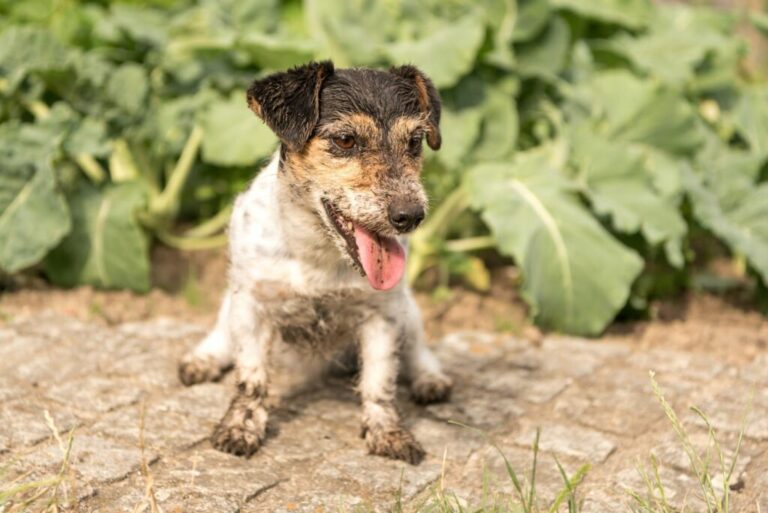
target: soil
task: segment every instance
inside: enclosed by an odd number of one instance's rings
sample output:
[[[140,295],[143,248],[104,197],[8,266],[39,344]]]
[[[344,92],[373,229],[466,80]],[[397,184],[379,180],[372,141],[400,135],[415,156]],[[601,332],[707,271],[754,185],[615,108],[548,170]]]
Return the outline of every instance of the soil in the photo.
[[[153,253],[153,289],[148,294],[140,295],[125,291],[100,291],[86,286],[68,290],[52,288],[40,279],[26,277],[11,283],[8,290],[0,295],[0,324],[12,318],[25,317],[46,309],[82,320],[107,324],[115,324],[161,316],[167,316],[202,324],[212,324],[226,280],[227,259],[224,250],[182,253],[158,246]],[[655,347],[713,354],[724,361],[736,364],[751,360],[759,352],[768,349],[768,319],[739,298],[701,293],[691,293],[682,297],[654,304],[651,309],[654,318],[650,320],[614,323],[602,338],[634,344],[639,348]],[[458,287],[437,293],[417,292],[416,296],[422,310],[429,339],[436,340],[448,332],[475,330],[505,332],[524,337],[535,343],[542,339],[542,334],[529,320],[527,307],[517,291],[518,275],[514,267],[502,267],[494,270],[490,291],[482,293]]]

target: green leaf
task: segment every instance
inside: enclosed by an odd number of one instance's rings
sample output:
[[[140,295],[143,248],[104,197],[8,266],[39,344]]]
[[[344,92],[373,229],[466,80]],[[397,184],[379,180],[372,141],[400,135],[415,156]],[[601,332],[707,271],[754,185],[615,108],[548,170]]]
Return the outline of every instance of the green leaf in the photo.
[[[564,161],[555,149],[546,147],[519,154],[513,163],[483,163],[470,170],[467,180],[472,205],[482,211],[482,218],[491,229],[502,252],[513,256],[522,270],[524,278],[523,293],[533,309],[536,320],[545,327],[578,334],[599,334],[627,301],[631,285],[642,269],[642,261],[636,254],[616,241],[594,218],[579,200],[574,187],[560,171]]]
[[[441,132],[443,144],[440,151],[436,155],[438,160],[447,167],[453,169],[458,168],[470,151],[477,140],[480,130],[482,111],[477,108],[469,108],[457,111],[450,109],[444,109],[441,114]]]
[[[648,0],[550,0],[554,7],[570,10],[582,16],[635,29],[643,28],[648,24],[653,10],[653,4]]]
[[[46,272],[51,280],[58,285],[69,287],[81,284],[87,284],[103,288],[126,288],[141,292],[149,291],[150,284],[149,261],[149,245],[147,237],[138,222],[136,214],[146,203],[144,191],[137,184],[128,183],[119,185],[112,185],[100,191],[87,185],[69,198],[73,221],[73,229],[59,246],[51,252],[46,260]]]
[[[475,14],[469,14],[454,23],[447,23],[428,35],[418,40],[397,42],[386,46],[383,50],[392,64],[412,63],[417,66],[429,76],[437,87],[442,88],[451,86],[457,83],[459,79],[470,71],[473,66],[485,33],[485,29],[482,19]]]
[[[513,37],[514,41],[519,42],[527,41],[537,36],[546,25],[551,15],[551,7],[548,0],[518,0],[518,7],[517,18],[514,30]]]
[[[731,196],[731,201],[724,201],[712,184],[695,172],[688,170],[684,175],[684,183],[692,203],[695,216],[698,221],[726,243],[734,253],[744,256],[760,275],[764,284],[768,284],[768,184],[764,183],[742,191],[737,197]]]
[[[9,89],[13,90],[28,73],[35,72],[47,72],[65,70],[69,63],[69,52],[45,30],[31,27],[11,27],[3,32],[0,36],[0,75],[5,75],[9,82]]]
[[[314,52],[314,45],[309,41],[302,41],[288,40],[283,37],[277,37],[256,32],[251,32],[243,35],[238,43],[238,47],[243,49],[251,58],[253,62],[263,68],[270,69],[280,69],[300,65],[312,59]]]
[[[110,78],[107,87],[106,93],[108,98],[116,105],[128,113],[133,114],[138,113],[142,107],[148,91],[148,83],[145,72],[143,67],[137,64],[124,64],[118,68]]]
[[[757,154],[768,154],[768,85],[755,85],[745,89],[741,95],[734,110],[734,122],[739,132],[748,142],[752,151]]]
[[[687,231],[687,226],[679,211],[679,198],[672,196],[664,196],[654,189],[651,175],[645,168],[645,157],[642,152],[625,144],[603,138],[583,127],[572,131],[573,160],[577,167],[579,178],[597,214],[610,216],[612,226],[618,231],[630,234],[640,232],[648,243],[655,246],[663,243],[670,263],[679,268],[683,267],[682,240]],[[674,167],[667,172],[677,172]]]
[[[223,100],[213,103],[203,115],[202,124],[204,132],[204,138],[202,148],[202,156],[205,161],[214,164],[226,166],[246,166],[255,164],[258,160],[268,156],[275,148],[276,138],[270,129],[257,118],[248,108],[244,97],[235,96],[228,100]]]
[[[567,60],[570,41],[570,31],[567,23],[562,17],[558,16],[553,18],[545,30],[535,40],[516,46],[517,58],[519,72],[525,76],[533,76],[548,79],[555,78],[562,70]]]
[[[56,190],[55,178],[49,160],[43,160],[36,164],[17,167],[10,167],[0,161],[0,238],[3,242],[0,246],[0,267],[7,272],[12,273],[39,262],[51,248],[57,245],[70,229],[70,216],[64,199]]]
[[[677,154],[689,154],[702,145],[703,137],[697,115],[690,103],[677,90],[649,81],[640,79],[625,71],[610,71],[597,74],[586,88],[585,93],[590,96],[595,119],[605,118],[606,124],[604,131],[610,137],[629,142],[644,143]]]
[[[518,128],[518,116],[513,91],[517,87],[517,82],[505,81],[498,81],[500,83],[492,84],[487,88],[486,98],[482,106],[482,116],[481,133],[472,153],[472,158],[477,161],[498,160],[510,156],[513,152],[517,142]]]

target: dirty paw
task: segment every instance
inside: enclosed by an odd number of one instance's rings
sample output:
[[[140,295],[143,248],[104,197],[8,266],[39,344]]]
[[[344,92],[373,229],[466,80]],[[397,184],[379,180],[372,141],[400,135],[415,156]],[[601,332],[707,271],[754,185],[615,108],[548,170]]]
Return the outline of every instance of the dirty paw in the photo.
[[[195,356],[190,354],[185,356],[180,362],[178,368],[178,375],[181,382],[186,386],[212,381],[216,381],[221,378],[224,372],[217,361],[210,357],[203,357]]]
[[[442,374],[421,376],[414,381],[411,385],[411,395],[414,401],[419,404],[429,404],[448,400],[452,391],[453,383],[449,377]]]
[[[266,431],[267,413],[263,406],[257,401],[237,397],[233,400],[229,410],[214,431],[211,437],[211,442],[214,448],[221,451],[240,456],[249,457],[259,449],[264,439]]]
[[[402,460],[414,465],[420,463],[424,458],[426,453],[419,442],[415,439],[411,433],[401,428],[397,428],[392,430],[369,429],[365,431],[365,438],[369,453],[375,455],[382,456],[394,459]]]

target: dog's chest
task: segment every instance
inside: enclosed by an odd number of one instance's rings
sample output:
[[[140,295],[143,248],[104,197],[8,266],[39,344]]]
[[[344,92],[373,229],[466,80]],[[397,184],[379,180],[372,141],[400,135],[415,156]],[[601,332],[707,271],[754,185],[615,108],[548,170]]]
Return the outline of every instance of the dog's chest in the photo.
[[[355,341],[359,326],[375,311],[375,306],[360,291],[336,291],[311,296],[294,294],[286,295],[267,303],[270,318],[279,330],[285,343],[321,352],[332,352]]]

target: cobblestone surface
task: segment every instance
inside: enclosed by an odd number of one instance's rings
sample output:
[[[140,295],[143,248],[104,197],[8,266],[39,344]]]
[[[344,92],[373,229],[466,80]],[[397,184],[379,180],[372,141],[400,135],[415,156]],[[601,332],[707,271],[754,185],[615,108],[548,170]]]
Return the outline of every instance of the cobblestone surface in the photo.
[[[165,319],[105,328],[45,314],[39,318],[13,322],[0,329],[0,466],[2,479],[23,482],[57,474],[62,458],[60,446],[52,437],[43,412],[47,411],[64,438],[75,429],[70,459],[79,511],[106,513],[150,511],[149,496],[167,512],[319,512],[352,511],[363,505],[370,511],[389,511],[398,500],[413,512],[438,486],[449,490],[466,503],[479,503],[487,485],[503,494],[513,494],[502,452],[519,476],[529,476],[535,432],[540,431],[537,489],[542,500],[552,500],[563,487],[555,458],[569,474],[588,464],[592,466],[580,489],[584,512],[626,511],[629,489],[643,491],[644,483],[636,468],[648,468],[651,453],[659,460],[670,503],[697,511],[706,511],[685,452],[651,390],[648,372],[652,369],[690,434],[690,443],[704,454],[710,441],[706,422],[688,408],[695,403],[707,412],[728,460],[736,448],[749,397],[753,397],[749,423],[730,482],[739,511],[768,511],[768,375],[765,354],[740,367],[729,366],[706,355],[657,350],[642,351],[597,340],[551,337],[536,345],[513,337],[486,333],[455,333],[435,343],[435,349],[457,382],[452,402],[422,408],[409,403],[405,388],[400,402],[408,425],[427,450],[428,458],[417,467],[366,455],[359,433],[358,407],[351,381],[332,377],[313,390],[285,400],[276,408],[265,447],[248,461],[213,451],[206,437],[228,405],[232,377],[221,383],[184,388],[176,382],[175,361],[205,333],[203,327]],[[714,471],[715,484],[722,487],[723,475]],[[459,426],[456,422],[479,428],[482,432]],[[154,494],[147,493],[148,479]]]

